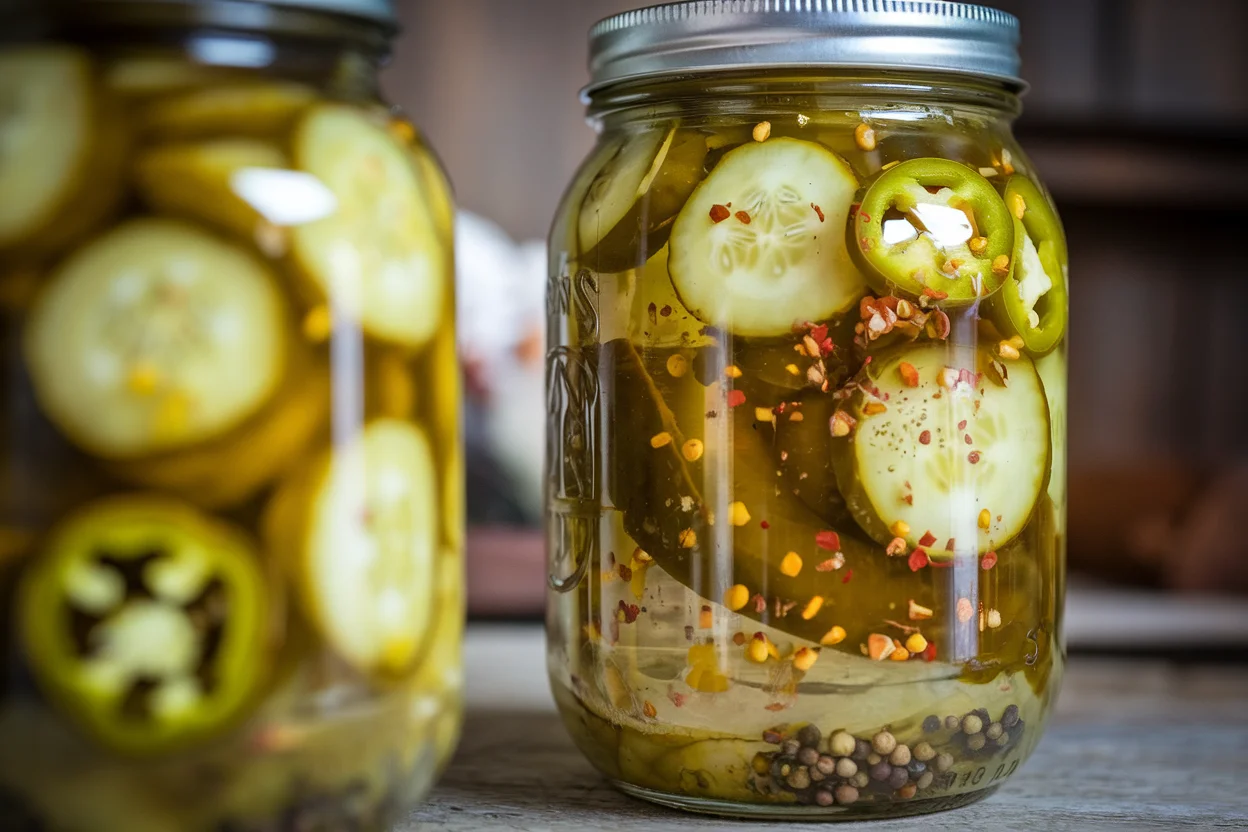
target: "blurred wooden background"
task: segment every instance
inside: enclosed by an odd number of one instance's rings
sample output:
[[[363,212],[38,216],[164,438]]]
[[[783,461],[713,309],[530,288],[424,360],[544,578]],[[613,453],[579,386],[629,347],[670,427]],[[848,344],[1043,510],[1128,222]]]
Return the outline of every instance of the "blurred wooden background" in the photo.
[[[1218,474],[1248,458],[1248,335],[1242,301],[1248,282],[1240,239],[1248,217],[1248,2],[1233,0],[1002,0],[995,4],[1022,18],[1024,73],[1032,85],[1018,132],[1059,201],[1071,240],[1073,275],[1071,394],[1072,547],[1075,560],[1095,568],[1103,558],[1125,551],[1142,559],[1141,580],[1165,578],[1167,553],[1193,535],[1183,530],[1204,500],[1228,499]],[[564,186],[592,141],[577,93],[586,81],[586,31],[596,19],[639,4],[616,0],[398,0],[405,29],[387,78],[388,93],[421,123],[447,163],[462,206],[496,221],[515,237],[543,237]],[[1231,495],[1220,520],[1248,509],[1241,490]]]

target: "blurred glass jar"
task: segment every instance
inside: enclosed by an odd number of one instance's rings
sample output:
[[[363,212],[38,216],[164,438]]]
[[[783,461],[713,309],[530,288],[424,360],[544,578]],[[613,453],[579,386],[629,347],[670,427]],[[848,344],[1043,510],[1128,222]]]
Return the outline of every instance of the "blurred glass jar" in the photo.
[[[377,73],[396,27],[385,0],[186,2],[69,0],[6,13],[0,31],[22,34],[0,45],[0,612],[0,815],[6,828],[168,830],[380,829],[424,794],[457,741],[461,715],[462,483],[452,272],[452,208],[447,181],[418,131],[377,96]]]
[[[1066,252],[1061,222],[1010,131],[1018,106],[1017,21],[995,10],[955,3],[739,10],[739,4],[689,3],[627,13],[598,24],[592,35],[590,114],[601,136],[560,207],[552,232],[549,298],[549,669],[563,718],[586,757],[623,790],[664,804],[727,815],[896,816],[949,808],[982,798],[1008,779],[1036,746],[1064,667],[1061,615],[1064,578]]]

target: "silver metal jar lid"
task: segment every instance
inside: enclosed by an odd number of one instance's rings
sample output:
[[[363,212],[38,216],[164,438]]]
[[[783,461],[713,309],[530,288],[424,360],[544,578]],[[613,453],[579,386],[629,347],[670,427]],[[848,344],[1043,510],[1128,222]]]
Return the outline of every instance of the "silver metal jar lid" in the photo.
[[[398,24],[394,0],[229,0],[221,5],[241,9],[248,7],[268,7],[320,12],[371,21],[393,27]],[[121,6],[139,7],[207,6],[212,5],[198,0],[54,0],[54,4],[63,8]]]
[[[1018,52],[1019,22],[1014,16],[985,6],[940,0],[690,0],[628,11],[600,21],[590,31],[590,83],[587,94],[624,80],[708,71],[767,67],[905,69],[949,72],[1001,81],[1014,88],[1023,89]]]

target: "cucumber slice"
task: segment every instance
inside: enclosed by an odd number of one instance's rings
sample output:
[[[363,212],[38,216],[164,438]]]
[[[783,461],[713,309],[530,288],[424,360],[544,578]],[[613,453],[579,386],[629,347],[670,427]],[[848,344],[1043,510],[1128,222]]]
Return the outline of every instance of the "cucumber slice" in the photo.
[[[214,136],[276,136],[288,130],[300,113],[317,100],[317,92],[310,87],[292,83],[260,83],[216,87],[194,91],[153,103],[140,114],[140,122],[145,132],[164,138],[204,138]]]
[[[1059,348],[1035,361],[1036,370],[1042,381],[1050,413],[1051,437],[1051,467],[1047,491],[1054,504],[1058,517],[1059,528],[1064,530],[1064,513],[1067,491],[1067,364],[1063,350]]]
[[[666,244],[673,220],[703,176],[703,163],[707,153],[705,136],[699,132],[679,129],[673,126],[665,131],[652,131],[625,142],[601,168],[589,186],[578,217],[579,241],[583,264],[599,272],[612,273],[640,267],[645,258]]]
[[[298,126],[294,140],[295,166],[319,178],[338,201],[334,214],[293,228],[293,255],[317,294],[328,296],[376,338],[412,347],[422,346],[434,335],[443,316],[451,281],[449,252],[439,234],[409,152],[387,131],[356,110],[343,105],[324,104],[311,111]]]
[[[225,139],[204,142],[167,145],[145,153],[135,162],[135,178],[139,195],[155,211],[207,222],[232,232],[249,241],[254,241],[257,230],[265,220],[264,216],[234,189],[234,177],[241,172],[257,169],[268,170],[286,170],[290,162],[276,145],[253,139]]]
[[[1003,546],[1023,531],[1043,490],[1049,462],[1049,412],[1039,375],[1028,357],[1008,362],[1008,388],[992,377],[989,352],[928,342],[876,356],[868,368],[868,378],[847,404],[858,424],[850,434],[833,442],[832,453],[838,484],[861,528],[883,545],[900,535],[913,548],[929,531],[937,540],[930,548],[941,552],[952,538],[955,552],[982,552]],[[943,373],[961,371],[985,373],[979,381],[958,381],[951,389],[941,382]],[[900,374],[903,361],[917,371],[918,385],[908,387]],[[899,520],[908,525],[908,533],[897,535],[889,528]],[[987,529],[979,528],[978,517],[985,508],[991,517]]]
[[[91,69],[88,57],[72,49],[56,47],[32,47],[0,52],[0,195],[0,251],[25,241],[51,223],[83,182],[95,140],[95,97],[91,87]]]
[[[379,419],[370,423],[356,439],[317,463],[313,471],[293,474],[273,502],[266,525],[275,548],[281,552],[298,588],[304,612],[342,659],[380,683],[408,677],[424,654],[437,619],[438,574],[439,486],[431,446],[424,432],[413,424],[393,419]]]
[[[259,409],[279,386],[287,367],[290,337],[285,307],[274,276],[256,259],[206,233],[174,220],[142,219],[120,226],[71,256],[37,299],[24,333],[24,352],[37,397],[48,417],[77,444],[101,458],[129,459],[186,447],[225,434]]]
[[[671,238],[669,267],[674,286],[687,307],[704,322],[741,335],[774,336],[788,333],[797,322],[824,320],[850,308],[865,293],[866,283],[847,252],[844,229],[858,183],[848,164],[819,144],[795,139],[782,138],[744,145],[728,153],[694,193],[676,219]]]

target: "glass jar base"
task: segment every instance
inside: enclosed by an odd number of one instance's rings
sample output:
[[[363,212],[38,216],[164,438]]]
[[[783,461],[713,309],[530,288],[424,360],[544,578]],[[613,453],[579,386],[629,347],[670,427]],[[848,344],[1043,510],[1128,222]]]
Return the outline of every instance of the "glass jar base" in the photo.
[[[754,820],[787,820],[852,821],[868,819],[897,818],[921,815],[961,808],[985,799],[997,791],[999,785],[967,793],[891,803],[863,803],[847,807],[827,807],[793,804],[755,804],[666,793],[610,779],[613,786],[624,793],[659,805],[698,814]]]

